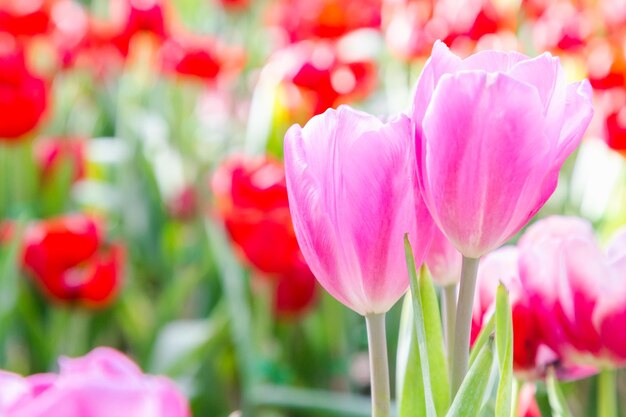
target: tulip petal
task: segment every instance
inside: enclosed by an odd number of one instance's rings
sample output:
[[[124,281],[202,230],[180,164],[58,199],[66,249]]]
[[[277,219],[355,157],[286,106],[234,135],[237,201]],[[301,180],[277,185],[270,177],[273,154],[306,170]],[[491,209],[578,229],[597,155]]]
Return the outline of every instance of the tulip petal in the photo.
[[[423,132],[416,132],[416,150],[422,154],[418,159],[421,188],[426,202],[436,222],[447,236],[465,256],[477,257],[500,245],[517,232],[540,207],[537,187],[544,178],[553,151],[545,134],[543,107],[536,88],[502,74],[492,74],[476,71],[468,71],[442,77],[431,100],[422,124]]]
[[[488,72],[498,72],[507,73],[518,63],[528,59],[528,57],[520,53],[512,51],[499,51],[488,50],[478,52],[464,59],[459,67],[459,70],[480,70]]]
[[[454,72],[461,64],[461,59],[451,52],[446,44],[440,41],[436,41],[433,47],[431,56],[426,63],[418,80],[415,92],[413,107],[411,113],[415,122],[420,123],[424,116],[427,105],[438,82],[442,75]]]

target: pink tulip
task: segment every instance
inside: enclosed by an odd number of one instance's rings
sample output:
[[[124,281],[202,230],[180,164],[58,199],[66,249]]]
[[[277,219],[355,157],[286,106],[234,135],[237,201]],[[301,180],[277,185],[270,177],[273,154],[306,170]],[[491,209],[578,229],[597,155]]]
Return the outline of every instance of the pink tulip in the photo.
[[[434,282],[441,286],[447,286],[455,284],[460,280],[462,261],[462,256],[458,250],[452,245],[441,231],[435,228],[435,230],[430,248],[426,254],[425,262],[432,276]]]
[[[419,185],[430,212],[443,232],[464,256],[476,258],[503,244],[523,227],[552,194],[557,184],[558,173],[565,160],[578,145],[592,117],[591,90],[587,81],[567,85],[559,60],[547,53],[535,58],[529,58],[519,53],[488,51],[480,52],[463,60],[451,53],[443,43],[437,42],[417,84],[412,115],[414,123]]]
[[[412,242],[417,264],[421,263],[431,239],[433,227],[432,222],[416,188],[411,146],[410,120],[404,114],[385,123],[377,118],[341,105],[337,110],[330,109],[321,115],[313,117],[304,127],[293,125],[285,136],[285,163],[289,204],[299,245],[308,264],[321,285],[338,300],[362,315],[383,313],[390,309],[408,288],[408,278],[404,256],[403,235],[408,232]]]
[[[97,348],[82,358],[61,358],[59,374],[46,374],[23,377],[0,370],[0,414],[4,417],[48,417],[52,416],[75,417],[112,417],[116,416],[135,417],[189,417],[190,413],[186,401],[170,381],[164,378],[144,375],[134,363],[122,354],[110,348]]]

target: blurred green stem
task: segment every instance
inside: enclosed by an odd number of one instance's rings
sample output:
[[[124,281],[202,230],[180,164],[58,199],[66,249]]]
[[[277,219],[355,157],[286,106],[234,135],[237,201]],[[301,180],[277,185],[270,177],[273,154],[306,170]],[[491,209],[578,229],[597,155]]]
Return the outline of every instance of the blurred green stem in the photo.
[[[617,401],[616,372],[613,370],[604,370],[599,373],[597,382],[598,392],[597,400],[598,410],[598,417],[618,417]]]
[[[448,364],[452,360],[453,352],[455,328],[456,314],[456,283],[443,287],[443,320],[445,331]]]
[[[371,384],[372,406],[372,417],[390,417],[390,392],[388,362],[385,322],[385,313],[380,314],[370,314],[365,316],[367,328],[370,365]]]
[[[471,324],[473,302],[475,290],[479,259],[466,257],[464,255],[463,259],[460,285],[460,289],[456,314],[453,355],[451,363],[452,369],[452,392],[454,396],[459,388],[467,372],[469,359],[469,348]]]

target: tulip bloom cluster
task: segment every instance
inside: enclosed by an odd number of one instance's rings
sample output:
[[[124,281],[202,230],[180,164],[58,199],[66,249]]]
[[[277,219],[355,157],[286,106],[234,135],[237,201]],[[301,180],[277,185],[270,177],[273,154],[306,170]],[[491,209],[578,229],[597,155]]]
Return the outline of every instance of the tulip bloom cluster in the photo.
[[[450,241],[434,246],[440,257],[458,260],[458,254],[446,255],[449,242],[464,256],[452,358],[453,391],[459,387],[466,370],[477,259],[505,243],[529,221],[555,190],[561,165],[579,143],[592,115],[588,82],[567,84],[559,60],[547,54],[531,59],[520,54],[486,51],[462,60],[451,53],[443,43],[438,42],[418,81],[410,118],[402,115],[384,122],[373,116],[343,107],[313,118],[303,127],[294,125],[285,136],[285,157],[290,205],[296,233],[305,258],[321,285],[340,301],[368,319],[374,397],[373,412],[375,416],[386,416],[390,411],[384,407],[388,394],[375,379],[387,371],[378,362],[386,359],[386,352],[375,339],[382,337],[374,319],[388,311],[408,288],[408,277],[403,258],[402,236],[407,232],[412,242],[417,265],[425,258],[436,228],[444,235],[437,238]]]

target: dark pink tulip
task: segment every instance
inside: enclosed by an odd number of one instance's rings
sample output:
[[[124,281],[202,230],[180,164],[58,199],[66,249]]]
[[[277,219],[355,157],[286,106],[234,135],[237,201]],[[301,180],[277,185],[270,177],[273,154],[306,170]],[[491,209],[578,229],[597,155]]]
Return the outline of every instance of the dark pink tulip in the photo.
[[[417,264],[421,264],[432,236],[432,221],[416,189],[414,177],[414,163],[411,152],[410,120],[404,114],[385,123],[373,116],[354,110],[347,106],[341,106],[336,110],[329,109],[321,115],[313,117],[304,127],[297,125],[291,127],[285,136],[285,164],[289,204],[299,245],[308,264],[321,285],[332,295],[344,304],[362,315],[382,313],[388,311],[407,289],[409,282],[404,258],[403,235],[408,232],[412,242]]]
[[[146,375],[129,359],[122,354],[110,348],[97,348],[82,358],[60,358],[60,374],[46,374],[23,377],[0,370],[0,415],[8,417],[49,417],[53,416],[74,417],[111,417],[115,416],[136,417],[191,417],[187,402],[172,383],[165,378]]]
[[[608,367],[626,363],[626,340],[621,329],[626,318],[626,282],[624,278],[626,267],[626,238],[621,231],[605,253],[596,241],[590,224],[581,219],[566,217],[550,217],[534,224],[520,240],[520,271],[523,284],[539,317],[539,330],[550,347],[559,354],[565,364],[598,367]]]
[[[622,366],[626,364],[626,333],[623,328],[626,321],[626,228],[621,228],[607,248],[607,257],[604,261],[604,281],[598,285],[600,292],[592,319],[599,333],[604,355],[609,362]]]
[[[512,52],[483,51],[462,60],[450,52],[443,43],[437,42],[417,84],[412,113],[414,124],[419,184],[426,204],[435,221],[447,237],[464,256],[477,258],[500,246],[521,229],[543,205],[556,188],[559,170],[566,159],[578,145],[592,117],[591,89],[587,81],[567,85],[559,60],[547,53],[535,58]]]
[[[570,294],[568,278],[565,274],[563,262],[566,246],[572,246],[581,245],[585,242],[595,245],[595,239],[592,227],[589,223],[581,219],[573,217],[553,216],[537,222],[530,227],[521,238],[518,245],[520,252],[520,278],[538,315],[543,319],[538,323],[548,345],[557,352],[564,352],[572,349],[572,332],[576,331],[567,318],[561,302],[561,293]]]

